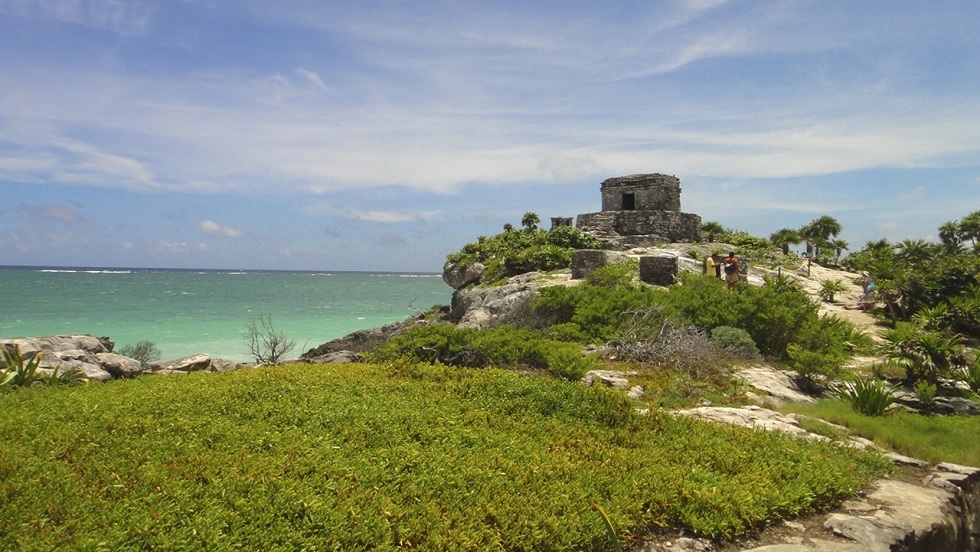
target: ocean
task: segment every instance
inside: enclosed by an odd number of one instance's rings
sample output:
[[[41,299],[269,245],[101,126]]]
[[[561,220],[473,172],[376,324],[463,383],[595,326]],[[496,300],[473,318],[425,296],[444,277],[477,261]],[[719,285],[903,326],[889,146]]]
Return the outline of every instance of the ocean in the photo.
[[[268,314],[276,331],[297,344],[288,357],[292,358],[309,349],[352,332],[406,319],[435,305],[448,305],[453,290],[442,281],[440,274],[395,273],[264,271],[32,267],[0,267],[0,338],[27,337],[64,334],[86,334],[109,337],[118,347],[149,340],[158,346],[164,360],[202,353],[233,361],[250,361],[244,334],[246,325]]]

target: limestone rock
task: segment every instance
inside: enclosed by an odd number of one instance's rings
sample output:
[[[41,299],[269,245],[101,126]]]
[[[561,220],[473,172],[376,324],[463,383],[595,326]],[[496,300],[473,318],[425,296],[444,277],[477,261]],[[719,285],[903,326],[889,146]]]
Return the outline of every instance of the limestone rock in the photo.
[[[139,375],[145,371],[139,361],[125,356],[114,353],[98,353],[95,355],[103,369],[110,373],[114,378],[124,378],[133,377]]]
[[[765,366],[754,366],[741,369],[734,375],[754,388],[766,393],[764,401],[769,400],[776,402],[799,402],[809,404],[814,403],[815,399],[801,392],[788,373]]]
[[[409,325],[408,321],[388,324],[382,327],[363,330],[353,332],[343,337],[326,342],[303,353],[300,358],[304,360],[314,359],[332,353],[343,351],[349,351],[359,353],[365,352],[389,339],[404,330]]]
[[[482,263],[476,262],[466,266],[462,266],[457,262],[452,262],[447,264],[443,271],[442,278],[445,283],[454,289],[460,289],[466,286],[479,282],[486,269]]]
[[[150,367],[153,372],[169,373],[180,372],[187,373],[197,371],[203,371],[211,369],[212,361],[211,356],[204,354],[198,354],[174,360],[159,361],[151,364]]]

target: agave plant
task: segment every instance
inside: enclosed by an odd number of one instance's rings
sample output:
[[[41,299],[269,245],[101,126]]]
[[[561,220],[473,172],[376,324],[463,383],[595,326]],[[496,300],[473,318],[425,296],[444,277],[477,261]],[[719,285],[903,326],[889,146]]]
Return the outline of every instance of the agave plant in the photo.
[[[834,387],[834,394],[840,399],[850,404],[857,411],[868,416],[879,416],[885,413],[890,406],[895,402],[895,387],[885,381],[874,378],[858,378],[851,381],[844,382]]]
[[[0,385],[9,385],[13,387],[18,387],[27,386],[42,378],[37,372],[42,356],[39,352],[30,358],[25,358],[20,350],[19,346],[15,345],[12,351],[6,347],[0,347],[3,356],[4,364],[4,370],[0,376]]]

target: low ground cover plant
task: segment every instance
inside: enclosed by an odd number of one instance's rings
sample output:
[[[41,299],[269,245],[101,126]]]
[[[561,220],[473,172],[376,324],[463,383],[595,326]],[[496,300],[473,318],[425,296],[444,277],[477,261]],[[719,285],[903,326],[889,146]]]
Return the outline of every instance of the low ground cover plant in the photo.
[[[613,550],[606,523],[595,507],[597,503],[625,542],[641,529],[672,527],[711,537],[735,536],[770,520],[828,506],[850,495],[888,468],[881,456],[830,444],[804,441],[769,432],[717,426],[656,411],[641,416],[622,392],[490,368],[477,370],[396,361],[378,366],[292,365],[217,374],[192,374],[182,378],[148,377],[83,387],[36,387],[0,396],[0,505],[2,549],[207,549],[211,550],[400,549]]]
[[[972,466],[980,465],[980,442],[975,438],[980,430],[980,417],[967,415],[927,416],[901,411],[890,412],[881,416],[868,416],[851,408],[847,403],[831,399],[824,399],[813,405],[797,404],[785,404],[782,409],[818,418],[847,428],[850,432],[870,439],[884,448],[933,463],[950,462]]]

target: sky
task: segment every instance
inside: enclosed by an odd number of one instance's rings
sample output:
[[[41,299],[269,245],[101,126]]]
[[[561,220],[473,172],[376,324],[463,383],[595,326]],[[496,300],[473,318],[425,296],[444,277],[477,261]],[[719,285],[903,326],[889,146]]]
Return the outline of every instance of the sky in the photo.
[[[0,265],[439,272],[448,254],[535,211],[549,228],[551,218],[600,211],[603,179],[638,173],[664,173],[680,177],[682,210],[761,237],[829,215],[842,223],[841,237],[856,251],[872,240],[936,239],[938,226],[980,210],[980,3],[975,0],[860,2],[841,0],[770,2],[747,0],[540,1],[130,0],[0,0]]]

